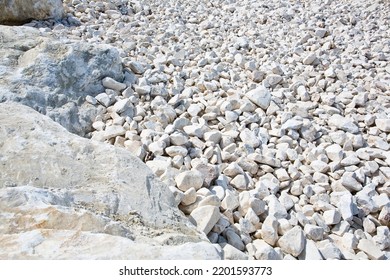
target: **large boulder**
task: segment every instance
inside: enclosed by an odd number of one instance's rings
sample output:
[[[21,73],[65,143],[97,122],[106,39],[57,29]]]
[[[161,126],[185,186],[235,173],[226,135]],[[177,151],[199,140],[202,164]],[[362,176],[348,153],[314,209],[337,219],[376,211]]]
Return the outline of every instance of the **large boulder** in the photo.
[[[0,0],[0,24],[21,24],[29,21],[33,19],[39,20],[50,19],[48,18],[58,19],[62,18],[64,14],[64,10],[62,0]]]
[[[221,252],[207,240],[205,234],[198,231],[178,209],[173,196],[168,187],[155,177],[150,169],[143,163],[124,149],[80,137],[71,133],[48,117],[40,114],[29,107],[13,102],[0,103],[0,259],[176,259],[219,259]]]
[[[119,81],[123,80],[123,69],[118,50],[108,45],[100,44],[91,44],[66,40],[59,40],[49,37],[42,36],[39,30],[29,27],[18,27],[0,26],[0,79],[0,103],[9,100],[16,101],[33,108],[41,113],[46,114],[72,132],[82,136],[89,132],[94,118],[98,114],[96,107],[85,102],[85,96],[90,95],[95,96],[103,91],[102,78],[109,77]]]

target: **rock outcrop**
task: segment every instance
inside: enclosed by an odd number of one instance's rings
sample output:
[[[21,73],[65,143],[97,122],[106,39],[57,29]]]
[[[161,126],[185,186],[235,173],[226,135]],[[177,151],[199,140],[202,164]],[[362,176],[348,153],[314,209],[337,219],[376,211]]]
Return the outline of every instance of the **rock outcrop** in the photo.
[[[29,21],[33,19],[40,20],[52,18],[53,19],[58,19],[62,18],[64,14],[64,10],[62,0],[8,0],[4,1],[0,1],[0,24],[21,24]]]
[[[41,113],[46,114],[72,132],[83,136],[90,130],[93,119],[97,114],[98,110],[89,104],[85,102],[85,96],[90,95],[95,96],[103,91],[102,78],[109,77],[119,80],[123,80],[123,70],[120,56],[117,49],[105,44],[91,44],[66,40],[59,40],[46,36],[42,36],[39,30],[29,27],[14,27],[2,26],[0,30],[0,81],[0,102],[11,100],[19,102],[33,108]]]
[[[138,159],[123,149],[86,139],[70,133],[49,118],[26,106],[12,102],[0,103],[0,244],[0,259],[170,259],[213,259],[220,258],[220,251],[181,214],[168,187],[153,175],[151,170]]]

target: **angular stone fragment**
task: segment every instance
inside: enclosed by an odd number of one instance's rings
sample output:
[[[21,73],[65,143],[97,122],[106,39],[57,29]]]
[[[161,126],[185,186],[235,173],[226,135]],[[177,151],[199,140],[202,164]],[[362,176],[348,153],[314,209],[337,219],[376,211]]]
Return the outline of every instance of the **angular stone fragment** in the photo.
[[[376,228],[376,234],[373,238],[373,240],[378,247],[380,248],[378,249],[384,250],[388,248],[390,248],[390,231],[389,227],[384,226],[380,226]]]
[[[109,77],[105,77],[102,81],[103,86],[106,88],[107,88],[118,91],[118,92],[124,90],[126,88],[126,84],[122,83],[119,82]]]
[[[357,154],[351,154],[346,157],[340,162],[341,166],[348,166],[357,165],[362,161],[355,155]]]
[[[323,258],[321,254],[317,248],[315,243],[313,240],[307,239],[306,242],[305,247],[301,254],[297,257],[301,260],[323,260]]]
[[[316,59],[317,59],[317,57],[315,53],[311,53],[309,54],[305,57],[304,57],[302,62],[304,63],[302,64],[309,65],[313,64]]]
[[[113,108],[116,113],[120,114],[126,111],[130,108],[131,104],[130,100],[128,99],[121,99],[114,104]],[[133,117],[133,115],[131,114],[132,115],[128,117]],[[134,110],[130,110],[132,111]],[[134,112],[130,112],[132,113]]]
[[[245,250],[245,246],[241,239],[239,235],[236,234],[233,230],[228,228],[228,229],[225,230],[225,234],[228,242],[230,244],[234,247],[241,251],[243,251]]]
[[[254,148],[258,147],[261,143],[260,139],[255,135],[253,131],[252,131],[247,128],[245,128],[242,132],[241,130],[240,136],[239,134],[241,140],[246,144],[247,144]]]
[[[287,172],[284,168],[280,168],[280,169],[275,170],[275,174],[278,180],[281,181],[281,182],[290,180],[290,177]]]
[[[381,224],[381,225],[386,226],[390,226],[390,204],[386,204],[382,209],[379,214],[378,219]]]
[[[252,153],[248,155],[248,159],[252,160],[259,163],[268,165],[272,167],[280,168],[281,167],[281,163],[280,160],[269,156],[265,156],[258,153]]]
[[[197,197],[196,191],[195,188],[191,188],[184,192],[184,195],[182,199],[181,198],[181,203],[184,205],[189,205],[195,202]]]
[[[317,247],[319,250],[324,259],[329,260],[333,260],[337,259],[338,260],[342,259],[343,256],[342,253],[338,247],[333,243],[328,240],[324,240],[317,243]]]
[[[110,139],[114,137],[124,135],[126,131],[122,126],[117,125],[113,125],[111,126],[107,126],[104,132],[104,138],[106,139]]]
[[[280,83],[281,81],[282,83],[283,78],[282,76],[275,74],[271,74],[267,76],[266,81],[268,82],[271,87],[273,87]]]
[[[197,104],[191,104],[187,110],[187,111],[190,115],[190,116],[194,117],[198,115],[202,110],[201,106]]]
[[[375,124],[381,131],[386,132],[390,132],[390,118],[383,119],[377,118],[379,119],[375,119]]]
[[[239,190],[246,190],[249,182],[248,181],[245,175],[241,174],[238,174],[240,175],[236,175],[231,181],[230,184],[235,188]]]
[[[333,67],[331,67],[327,69],[324,73],[325,77],[331,78],[335,78],[336,77],[336,73]]]
[[[359,181],[356,180],[356,176],[355,173],[351,172],[345,172],[341,178],[341,184],[346,188],[351,191],[357,192],[361,190],[362,190],[363,186],[362,185]]]
[[[316,172],[325,173],[329,170],[329,165],[324,162],[320,160],[314,160],[310,165]]]
[[[247,235],[254,233],[257,229],[253,223],[246,218],[244,217],[239,219],[240,233],[243,235]],[[242,240],[244,241],[246,240],[245,237],[242,236]]]
[[[299,226],[295,226],[290,230],[285,233],[278,241],[278,244],[282,250],[282,251],[295,257],[296,257],[301,254],[304,248],[306,243],[306,239],[302,230]]]
[[[275,217],[277,219],[285,218],[289,215],[288,214],[286,210],[282,204],[279,201],[275,195],[270,195],[263,199],[267,202],[268,206],[268,215]]]
[[[368,255],[369,259],[374,260],[381,260],[385,258],[384,254],[375,244],[375,243],[369,240],[365,239],[361,239],[358,244],[357,248],[362,251]]]
[[[165,152],[171,157],[173,157],[179,155],[183,157],[184,157],[188,154],[188,150],[184,147],[180,146],[172,146],[165,148]]]
[[[298,130],[302,127],[303,123],[301,119],[292,118],[294,119],[289,119],[285,122],[283,124],[281,127],[282,130]]]
[[[246,260],[249,258],[248,255],[241,251],[229,244],[226,244],[223,248],[223,258],[226,260]]]
[[[287,211],[291,209],[294,205],[295,204],[293,200],[289,194],[286,193],[288,192],[282,192],[278,199],[282,205]]]
[[[319,37],[319,38],[323,38],[327,35],[328,31],[326,28],[317,28],[315,31],[315,35]]]
[[[265,73],[257,70],[256,70],[252,72],[251,79],[254,81],[252,82],[258,83],[262,81],[264,79]]]
[[[255,248],[255,258],[258,260],[279,260],[281,259],[279,255],[274,249],[273,247],[272,247],[263,240],[257,239],[253,241],[253,244]]]
[[[304,227],[304,231],[305,233],[308,237],[309,238],[315,241],[319,241],[323,239],[324,231],[325,230],[321,227],[309,224],[306,224]]]
[[[225,196],[221,203],[221,207],[225,210],[233,210],[237,208],[240,205],[237,196],[230,190],[226,190],[225,192]]]
[[[96,96],[95,97],[96,100],[101,104],[106,107],[108,107],[114,103],[115,102],[114,98],[110,97],[107,93],[103,92],[105,93],[101,93]]]
[[[222,136],[222,133],[219,131],[211,131],[209,132],[205,132],[204,137],[205,141],[209,141],[213,142],[217,144],[221,140]]]
[[[359,132],[359,128],[352,119],[342,116],[338,114],[333,114],[328,120],[328,124],[331,126],[335,127],[342,130],[346,132],[351,132],[349,133],[355,134]]]
[[[205,132],[205,128],[204,127],[199,125],[194,124],[192,125],[184,126],[183,129],[189,136],[195,136],[199,138],[202,138]]]
[[[146,71],[145,70],[144,66],[140,63],[136,61],[132,61],[131,63],[130,61],[129,68],[136,74],[142,74]]]
[[[199,171],[193,170],[189,171],[185,171],[177,175],[175,178],[176,183],[178,188],[183,191],[186,191],[191,188],[195,188],[197,190],[201,188],[203,184],[203,179],[202,175]]]
[[[341,196],[338,203],[338,208],[342,217],[345,221],[351,221],[353,217],[354,213],[354,207],[355,207],[352,196],[348,193]]]
[[[357,249],[358,241],[358,240],[354,234],[352,233],[347,233],[349,232],[345,233],[344,234],[341,240],[341,243],[346,249],[353,250]]]
[[[170,135],[170,142],[174,145],[180,146],[186,144],[188,141],[188,137],[185,135],[179,132],[175,132]]]
[[[334,225],[339,223],[341,219],[341,215],[339,211],[337,210],[326,210],[325,212],[324,210],[323,217],[326,225]]]
[[[246,93],[247,98],[255,104],[264,110],[266,110],[270,104],[271,100],[271,95],[269,91],[269,90],[262,86],[257,87],[257,88]]]
[[[202,199],[199,203],[197,207],[205,206],[208,205],[220,207],[221,206],[221,202],[217,196],[213,195],[208,195]]]
[[[243,170],[236,162],[232,162],[223,170],[223,174],[225,174],[227,176],[234,177],[245,172]]]
[[[265,220],[262,225],[261,232],[262,239],[272,246],[274,246],[275,245],[277,240],[278,240],[278,223],[275,217],[271,216],[268,216]]]
[[[198,230],[202,231],[206,234],[208,234],[220,218],[220,213],[219,208],[220,207],[207,205],[208,206],[202,206],[197,208],[192,211],[189,217],[189,220],[196,226]]]

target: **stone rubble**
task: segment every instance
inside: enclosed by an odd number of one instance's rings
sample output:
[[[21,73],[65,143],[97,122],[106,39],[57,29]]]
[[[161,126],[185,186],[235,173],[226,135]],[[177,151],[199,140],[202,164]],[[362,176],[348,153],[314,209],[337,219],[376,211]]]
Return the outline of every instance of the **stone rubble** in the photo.
[[[173,193],[179,208],[199,230],[203,231],[212,243],[220,244],[226,259],[387,259],[390,254],[389,234],[390,212],[390,109],[390,52],[389,5],[380,0],[369,1],[268,1],[266,5],[258,1],[141,1],[112,0],[108,1],[64,0],[67,16],[61,21],[33,21],[26,24],[59,39],[66,39],[94,44],[106,44],[118,49],[122,61],[123,75],[114,79],[108,75],[101,80],[102,90],[92,92],[82,101],[93,106],[100,112],[92,124],[94,130],[86,136],[125,149],[146,163],[149,167]]]

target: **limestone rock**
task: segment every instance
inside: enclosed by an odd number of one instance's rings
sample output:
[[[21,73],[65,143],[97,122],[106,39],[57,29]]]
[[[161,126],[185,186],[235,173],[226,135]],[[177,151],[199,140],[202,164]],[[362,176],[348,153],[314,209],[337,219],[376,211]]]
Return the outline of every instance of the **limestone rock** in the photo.
[[[39,20],[43,20],[51,18],[54,19],[61,19],[64,15],[64,10],[62,0],[7,0],[6,2],[1,4],[0,17],[0,24],[22,24],[29,21],[33,19]]]
[[[375,120],[375,122],[376,126],[382,131],[385,132],[390,132],[390,120],[389,118],[385,119],[379,119],[379,118]]]
[[[354,204],[352,196],[348,193],[345,194],[340,197],[340,199],[338,205],[339,210],[342,217],[345,221],[349,221],[352,220],[354,213]]]
[[[267,201],[268,207],[268,213],[269,215],[274,217],[277,219],[286,218],[288,214],[286,210],[276,197],[275,195],[272,195],[268,196],[264,199]]]
[[[321,254],[317,248],[314,241],[309,239],[307,241],[306,239],[306,244],[304,249],[300,255],[299,254],[299,259],[306,260],[323,260],[323,258]]]
[[[390,226],[390,203],[384,206],[379,214],[379,215],[378,219],[381,224],[381,225],[386,226]]]
[[[279,260],[281,259],[279,255],[274,249],[273,247],[272,247],[264,241],[259,239],[257,239],[253,241],[253,244],[255,248],[255,258],[258,260]]]
[[[371,241],[366,239],[361,239],[358,244],[357,248],[360,250],[361,250],[368,255],[370,259],[375,260],[380,260],[385,258],[384,253],[376,246],[375,246],[374,242]]]
[[[222,209],[225,209],[234,210],[240,205],[238,200],[237,195],[235,195],[233,191],[229,190],[226,190],[225,192],[225,196],[222,201],[221,204]]]
[[[248,255],[237,249],[231,245],[230,244],[226,244],[223,248],[223,256],[225,260],[246,260],[248,259]]]
[[[377,232],[376,236],[373,237],[373,240],[375,243],[379,248],[379,249],[384,250],[388,248],[390,248],[390,231],[389,227],[384,226],[380,226],[376,228],[376,232]]]
[[[337,144],[332,144],[326,148],[326,153],[329,159],[335,162],[340,162],[343,158],[343,156],[344,154],[341,146]]]
[[[302,230],[299,226],[295,226],[290,230],[285,233],[278,241],[278,244],[283,251],[284,252],[293,256],[296,257],[302,252],[305,246],[306,240],[306,239]]]
[[[302,63],[306,65],[310,65],[312,64],[316,61],[317,57],[315,53],[309,53],[308,55],[304,57],[302,62],[304,62]]]
[[[102,83],[104,87],[118,91],[118,92],[124,90],[126,88],[126,84],[122,83],[119,82],[109,77],[105,77],[102,81]]]
[[[355,134],[359,132],[359,128],[354,122],[354,121],[348,118],[338,114],[334,114],[329,118],[328,122],[330,126],[333,126],[346,132],[349,132]]]
[[[246,93],[247,98],[262,109],[266,110],[270,104],[271,100],[271,95],[270,93],[265,87],[261,86],[257,88]]]
[[[268,216],[265,220],[262,225],[261,231],[262,239],[272,246],[274,246],[279,237],[278,236],[278,221],[272,216]]]
[[[1,235],[0,239],[2,246],[0,249],[0,259],[36,259],[83,260],[143,260],[158,259],[163,260],[172,259],[181,260],[186,259],[209,260],[221,258],[221,254],[218,249],[207,242],[192,243],[188,243],[172,246],[168,246],[145,244],[140,244],[127,238],[100,233],[85,232],[64,230],[36,229],[31,231],[18,234],[11,234]]]
[[[228,242],[230,244],[234,247],[241,251],[243,251],[245,248],[245,246],[239,235],[235,233],[232,229],[229,228],[225,230],[225,234]]]
[[[338,260],[342,259],[343,255],[339,248],[332,242],[331,242],[327,239],[317,243],[317,247],[319,250],[324,259],[329,260],[333,260],[337,259]]]
[[[242,131],[241,132],[239,136],[240,136],[240,138],[244,143],[249,145],[253,147],[254,148],[258,147],[261,143],[260,141],[253,132],[246,128]]]
[[[0,98],[2,102],[9,100],[16,101],[33,108],[41,113],[46,114],[72,132],[83,136],[92,129],[92,122],[98,112],[95,107],[84,101],[87,94],[93,97],[103,91],[102,78],[110,77],[120,82],[123,78],[121,59],[117,49],[108,45],[100,44],[91,44],[68,41],[62,41],[47,37],[42,37],[37,29],[29,27],[16,27],[2,26],[0,30],[0,64],[2,71],[0,82]]]
[[[332,210],[328,210],[324,211],[323,215],[324,221],[326,225],[334,225],[339,223],[341,219],[341,215],[339,211],[334,209],[330,209]]]
[[[323,239],[324,230],[322,227],[316,226],[310,224],[306,224],[304,227],[304,231],[309,238],[315,241],[318,241]]]
[[[208,234],[210,231],[218,221],[220,218],[220,214],[219,207],[207,205],[206,206],[202,206],[192,211],[190,216],[190,220],[199,230],[205,232],[203,233]]]
[[[199,171],[193,170],[195,171],[186,171],[181,173],[175,177],[175,180],[178,188],[183,191],[186,191],[191,188],[195,188],[197,190],[201,188],[203,184],[203,180],[202,175]]]

